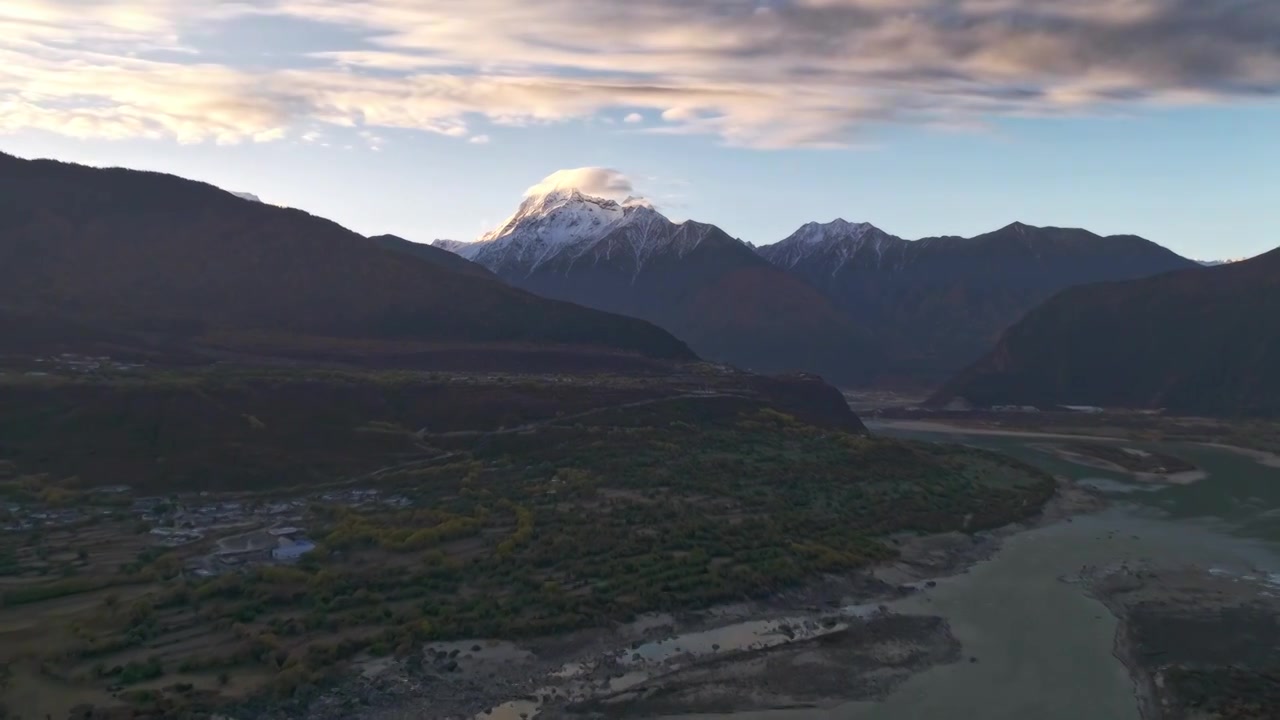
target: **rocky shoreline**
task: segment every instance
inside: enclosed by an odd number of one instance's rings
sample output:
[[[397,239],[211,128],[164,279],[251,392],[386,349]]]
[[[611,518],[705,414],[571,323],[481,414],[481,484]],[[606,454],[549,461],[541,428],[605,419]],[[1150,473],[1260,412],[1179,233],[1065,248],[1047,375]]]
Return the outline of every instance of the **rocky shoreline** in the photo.
[[[1130,671],[1143,720],[1182,720],[1186,718],[1249,720],[1278,717],[1280,704],[1280,578],[1259,572],[1235,573],[1212,568],[1155,566],[1150,564],[1123,564],[1110,567],[1085,569],[1079,579],[1090,594],[1104,604],[1119,619],[1114,654]]]
[[[959,659],[959,646],[941,618],[892,614],[884,604],[926,588],[931,581],[895,586],[865,575],[854,578],[833,578],[803,590],[781,594],[766,602],[721,607],[704,613],[646,616],[611,630],[591,630],[519,644],[481,640],[432,644],[420,665],[401,661],[379,664],[313,702],[300,716],[323,719],[398,720],[412,718],[518,720],[537,711],[540,718],[644,716],[695,711],[768,708],[854,697],[872,699],[884,695],[913,672]],[[869,671],[894,667],[892,677],[879,672],[859,687],[847,670],[857,665]],[[832,669],[825,682],[815,679],[812,664],[795,665],[801,655]]]

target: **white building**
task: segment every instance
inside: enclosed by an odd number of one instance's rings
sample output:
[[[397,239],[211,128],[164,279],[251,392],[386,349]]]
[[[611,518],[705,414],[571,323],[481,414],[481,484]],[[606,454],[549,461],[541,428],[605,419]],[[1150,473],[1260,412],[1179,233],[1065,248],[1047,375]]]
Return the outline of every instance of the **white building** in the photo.
[[[315,544],[305,539],[291,540],[281,536],[279,546],[272,550],[272,558],[277,561],[284,562],[290,562],[295,561],[307,553],[315,549]]]

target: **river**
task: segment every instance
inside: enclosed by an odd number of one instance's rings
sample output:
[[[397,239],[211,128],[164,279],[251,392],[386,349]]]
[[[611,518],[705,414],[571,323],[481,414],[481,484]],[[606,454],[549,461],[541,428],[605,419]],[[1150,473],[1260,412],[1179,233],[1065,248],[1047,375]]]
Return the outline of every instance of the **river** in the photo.
[[[1077,584],[1065,581],[1086,567],[1143,561],[1193,565],[1242,573],[1280,574],[1280,470],[1220,449],[1195,445],[1122,442],[1124,447],[1160,451],[1190,460],[1208,472],[1208,479],[1182,486],[1137,483],[1126,475],[1076,465],[1035,448],[1046,440],[1024,437],[907,432],[881,427],[876,432],[922,440],[958,442],[1003,452],[1101,490],[1112,502],[1107,510],[1012,536],[995,556],[959,576],[940,581],[937,587],[895,603],[894,611],[943,616],[963,646],[964,661],[935,667],[908,679],[886,701],[849,703],[826,709],[736,713],[733,720],[952,720],[958,717],[979,717],[989,720],[1137,720],[1139,716],[1133,684],[1125,667],[1112,655],[1117,620]],[[685,715],[666,720],[690,720],[727,716]]]

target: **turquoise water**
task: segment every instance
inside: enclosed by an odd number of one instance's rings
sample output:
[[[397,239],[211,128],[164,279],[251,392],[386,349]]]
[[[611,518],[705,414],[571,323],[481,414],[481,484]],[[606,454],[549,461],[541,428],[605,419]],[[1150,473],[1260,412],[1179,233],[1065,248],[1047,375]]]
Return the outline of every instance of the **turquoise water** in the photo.
[[[940,582],[937,588],[896,603],[895,611],[945,616],[963,646],[964,662],[931,669],[912,678],[882,703],[840,703],[826,709],[733,714],[734,720],[955,720],[963,717],[990,720],[1138,720],[1137,704],[1127,671],[1112,654],[1117,620],[1069,579],[1085,566],[1144,561],[1194,565],[1246,572],[1280,573],[1280,470],[1222,450],[1191,445],[1123,442],[1124,446],[1182,456],[1210,472],[1208,478],[1188,486],[1162,486],[1134,482],[1129,476],[1072,464],[1030,446],[1055,441],[1032,438],[884,432],[896,436],[933,441],[963,443],[1007,453],[1052,472],[1096,486],[1114,502],[1108,510],[1013,536],[996,556],[964,574]],[[682,720],[716,716],[686,716]]]
[[[1083,481],[1098,488],[1115,501],[1159,511],[1167,519],[1209,522],[1225,533],[1280,543],[1280,469],[1265,466],[1248,457],[1219,449],[1188,443],[1154,443],[1116,441],[1124,447],[1159,452],[1185,458],[1210,473],[1210,478],[1187,485],[1160,485],[1134,482],[1128,475],[1073,464],[1031,446],[1062,441],[1029,438],[930,433],[902,433],[889,430],[886,435],[942,442],[958,442],[1001,452],[1039,466],[1050,472]]]

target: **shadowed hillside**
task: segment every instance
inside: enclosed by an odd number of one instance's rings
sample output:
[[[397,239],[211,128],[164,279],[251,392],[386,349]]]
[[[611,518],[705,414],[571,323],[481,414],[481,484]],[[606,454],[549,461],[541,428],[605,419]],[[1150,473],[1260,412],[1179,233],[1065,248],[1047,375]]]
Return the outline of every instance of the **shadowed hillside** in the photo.
[[[626,354],[665,359],[688,359],[693,354],[672,336],[648,323],[544,299],[472,274],[464,275],[427,262],[413,262],[331,222],[299,211],[247,201],[209,185],[162,174],[119,169],[98,169],[46,160],[30,161],[0,154],[0,309],[5,316],[38,318],[45,328],[88,326],[118,342],[175,349],[262,350],[285,356],[309,355],[318,347],[355,358],[392,354],[428,362],[434,347],[490,349],[565,347],[581,354],[610,355]],[[40,350],[76,345],[80,333],[64,338],[42,337]]]
[[[866,368],[877,351],[853,323],[824,296],[798,278],[769,265],[754,254],[750,248],[714,227],[687,222],[683,227],[696,225],[703,237],[696,247],[682,254],[658,255],[640,269],[617,259],[619,254],[606,246],[572,259],[558,257],[526,275],[512,274],[508,281],[538,294],[648,320],[672,332],[704,356],[733,363],[757,372],[811,371],[837,384],[856,384],[867,380]],[[617,241],[608,236],[602,244]]]
[[[511,284],[544,296],[647,320],[675,334],[701,356],[759,372],[814,372],[840,385],[865,383],[878,351],[856,322],[835,306],[830,299],[798,277],[766,262],[749,246],[715,226],[694,221],[675,223],[647,204],[614,201],[564,189],[527,196],[515,214],[496,230],[473,244],[439,240],[437,245],[482,265]]]
[[[1247,261],[1162,275],[1141,280],[1077,287],[1059,294],[1009,330],[991,353],[949,383],[932,400],[940,404],[959,397],[977,404],[1072,404],[1164,408],[1182,412],[1280,414],[1280,323],[1280,249]]]
[[[428,244],[417,243],[389,233],[368,238],[383,248],[428,262],[452,271],[497,281],[498,277],[479,264],[465,259],[454,253]]]
[[[879,341],[886,357],[879,374],[882,381],[941,382],[982,355],[1012,323],[1055,293],[1072,286],[1096,282],[1133,279],[1196,266],[1193,262],[1136,235],[1103,237],[1082,229],[1034,227],[1019,223],[972,238],[940,237],[909,241],[887,234],[873,226],[837,221],[823,225],[810,223],[780,243],[757,249],[760,255],[779,267],[795,273],[823,291]]]

